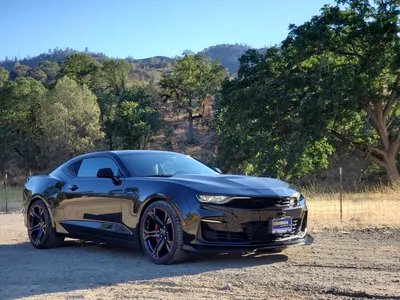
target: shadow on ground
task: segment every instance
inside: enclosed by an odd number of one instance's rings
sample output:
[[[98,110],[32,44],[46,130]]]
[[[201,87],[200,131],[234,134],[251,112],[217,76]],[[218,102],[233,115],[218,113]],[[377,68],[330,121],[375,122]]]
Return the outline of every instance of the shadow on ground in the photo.
[[[68,241],[65,246],[44,250],[39,250],[27,243],[0,245],[0,299],[12,299],[35,295],[40,295],[49,293],[66,292],[105,286],[112,286],[120,283],[124,283],[178,276],[191,275],[228,268],[239,268],[280,263],[287,261],[287,256],[280,254],[257,254],[251,253],[243,254],[239,253],[231,254],[196,254],[188,263],[168,266],[156,265],[150,262],[139,249],[98,245],[86,242]]]

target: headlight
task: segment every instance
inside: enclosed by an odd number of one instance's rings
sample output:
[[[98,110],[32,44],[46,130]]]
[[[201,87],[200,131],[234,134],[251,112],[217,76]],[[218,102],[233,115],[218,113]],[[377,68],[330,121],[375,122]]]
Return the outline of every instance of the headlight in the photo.
[[[298,206],[304,206],[306,204],[306,200],[304,196],[301,194],[300,195],[298,202]]]
[[[200,202],[207,203],[223,204],[228,202],[233,198],[230,196],[220,196],[202,195],[196,195],[197,198]]]

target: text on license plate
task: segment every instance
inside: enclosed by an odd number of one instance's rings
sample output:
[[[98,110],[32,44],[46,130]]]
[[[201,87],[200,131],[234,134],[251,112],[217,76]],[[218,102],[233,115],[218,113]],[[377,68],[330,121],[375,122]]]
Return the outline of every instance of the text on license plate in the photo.
[[[273,234],[277,234],[286,233],[292,231],[292,218],[290,217],[285,217],[283,218],[275,219],[271,219],[271,226],[270,226],[272,235]]]

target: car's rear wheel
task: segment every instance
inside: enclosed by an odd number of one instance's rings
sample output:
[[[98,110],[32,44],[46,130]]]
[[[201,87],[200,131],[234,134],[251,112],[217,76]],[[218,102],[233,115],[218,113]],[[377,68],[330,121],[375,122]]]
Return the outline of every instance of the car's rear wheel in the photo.
[[[60,245],[64,241],[64,237],[58,235],[55,230],[52,226],[50,217],[49,212],[45,204],[41,200],[37,200],[30,206],[28,214],[28,233],[31,244],[35,247],[41,249],[54,247]]]
[[[142,247],[145,253],[151,261],[157,264],[173,264],[185,262],[190,258],[190,253],[183,251],[183,234],[182,225],[177,210],[172,205],[165,201],[156,201],[148,206],[142,216],[140,229],[141,235],[141,241]]]

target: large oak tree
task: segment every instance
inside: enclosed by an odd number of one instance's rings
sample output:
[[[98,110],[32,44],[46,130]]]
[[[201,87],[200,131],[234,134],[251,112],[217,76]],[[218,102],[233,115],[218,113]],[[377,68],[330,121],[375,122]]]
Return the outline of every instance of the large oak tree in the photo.
[[[297,67],[305,74],[307,93],[304,98],[308,98],[307,104],[314,108],[311,114],[321,127],[335,136],[340,143],[347,143],[365,154],[373,161],[385,168],[388,176],[392,181],[400,178],[396,164],[400,148],[400,37],[399,8],[400,0],[381,0],[377,1],[361,0],[341,0],[337,3],[344,6],[324,7],[320,15],[300,26],[291,26],[291,32],[283,45],[284,51],[293,52],[293,67]]]
[[[396,164],[400,149],[400,73],[399,0],[370,1],[366,0],[342,0],[335,6],[325,6],[319,15],[300,26],[291,25],[288,37],[279,47],[270,48],[264,55],[250,50],[241,59],[241,66],[236,81],[225,82],[222,94],[220,119],[221,141],[219,156],[221,161],[235,157],[235,168],[249,169],[259,174],[269,174],[287,178],[299,177],[320,167],[326,167],[329,155],[338,150],[355,150],[386,169],[389,180],[399,180],[399,173]]]
[[[206,97],[214,94],[219,88],[224,75],[222,65],[218,62],[210,63],[205,55],[194,54],[190,52],[186,52],[182,57],[177,57],[171,73],[164,73],[160,81],[160,86],[164,97],[173,101],[176,110],[182,110],[187,112],[188,122],[188,142],[193,143],[193,121],[203,117],[204,108]]]

